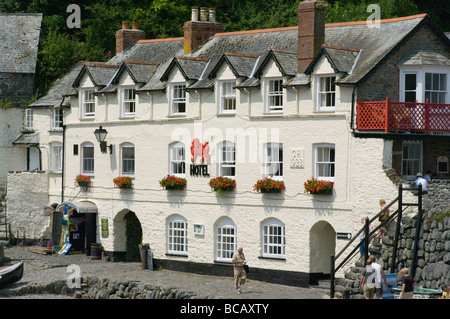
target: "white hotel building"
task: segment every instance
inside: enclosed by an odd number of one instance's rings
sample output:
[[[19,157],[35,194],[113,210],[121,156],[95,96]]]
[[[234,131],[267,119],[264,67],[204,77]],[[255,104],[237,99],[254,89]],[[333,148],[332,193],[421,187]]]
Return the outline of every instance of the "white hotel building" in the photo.
[[[194,7],[192,21],[185,23],[185,38],[146,40],[135,24],[128,30],[126,23],[117,34],[117,55],[106,63],[87,62],[78,65],[45,97],[33,104],[35,131],[39,133],[44,174],[38,177],[48,186],[48,203],[60,207],[70,201],[84,220],[83,228],[75,237],[71,235],[72,247],[89,253],[89,243],[101,243],[105,255],[116,260],[132,260],[138,244],[149,243],[155,266],[192,272],[232,275],[231,256],[238,247],[243,247],[253,278],[302,286],[330,273],[330,256],[338,252],[347,242],[336,234],[355,234],[361,227],[360,216],[374,216],[379,210],[379,199],[384,198],[388,203],[397,196],[397,187],[386,173],[389,168],[397,169],[398,177],[408,178],[429,168],[435,171],[435,158],[429,159],[424,151],[435,143],[443,146],[441,156],[448,156],[448,112],[443,127],[431,128],[440,134],[384,129],[380,131],[363,129],[360,123],[358,101],[381,101],[388,97],[393,101],[405,101],[410,82],[405,82],[404,71],[414,69],[415,74],[435,73],[447,80],[439,90],[444,93],[444,99],[433,103],[450,103],[449,98],[450,49],[449,41],[426,15],[380,21],[380,28],[372,28],[363,22],[324,25],[324,8],[321,2],[307,1],[299,4],[299,27],[223,33],[212,9],[208,22],[203,7],[200,20]],[[312,178],[334,182],[331,195],[316,195],[305,192],[303,183]],[[252,189],[258,180],[266,177],[284,182],[286,189],[278,193],[261,193]],[[214,192],[208,184],[210,178],[226,176],[236,180],[234,191]],[[167,174],[185,178],[188,183],[183,190],[165,190],[158,183]],[[191,145],[195,139],[205,146],[204,163],[199,157],[192,161]],[[121,176],[132,177],[132,187],[124,190],[115,186],[112,179]],[[107,131],[106,148],[102,151],[94,133],[100,126]],[[440,54],[431,65],[418,65],[417,61],[430,51]],[[49,114],[61,113],[61,121],[56,130],[48,130]],[[90,176],[91,185],[82,189],[73,181],[78,174]],[[422,153],[416,158],[408,157],[408,150],[417,146]],[[11,190],[20,179],[20,174],[10,174]],[[425,93],[414,89],[417,102],[424,102]],[[41,216],[42,229],[48,230],[49,220]],[[427,37],[430,41],[423,44],[422,37]],[[44,236],[37,229],[35,237]]]

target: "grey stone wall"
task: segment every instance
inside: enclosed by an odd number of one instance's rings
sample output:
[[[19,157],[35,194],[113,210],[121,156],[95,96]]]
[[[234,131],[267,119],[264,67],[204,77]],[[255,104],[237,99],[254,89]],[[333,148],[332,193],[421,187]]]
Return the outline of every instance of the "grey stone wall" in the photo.
[[[19,104],[24,101],[29,100],[34,93],[34,80],[35,74],[25,73],[8,73],[0,72],[0,100],[12,102],[19,103]]]
[[[423,208],[424,214],[419,236],[416,270],[414,278],[415,284],[419,287],[444,290],[446,286],[450,286],[450,180],[436,180],[428,187],[428,193],[423,196]],[[393,247],[395,235],[395,225],[396,221],[392,222],[388,231],[388,235],[379,242],[372,241],[369,248],[369,253],[377,256],[377,262],[382,265],[385,273],[396,273],[399,287],[401,277],[400,270],[405,267],[411,269],[414,243],[416,232],[416,223],[418,216],[414,215],[402,217],[399,241],[397,249],[396,266],[392,272],[390,268],[392,261]],[[364,264],[359,261],[346,271],[345,277],[336,280],[336,297],[342,296],[343,291],[349,291],[352,299],[360,299],[364,297],[358,287]]]

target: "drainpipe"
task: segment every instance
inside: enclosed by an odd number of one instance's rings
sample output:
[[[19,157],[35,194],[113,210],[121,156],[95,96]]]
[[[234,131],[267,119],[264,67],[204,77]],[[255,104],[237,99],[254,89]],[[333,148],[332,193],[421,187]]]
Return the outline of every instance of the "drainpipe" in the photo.
[[[61,116],[62,125],[63,131],[62,152],[62,165],[61,170],[62,174],[61,183],[61,203],[65,202],[64,201],[64,191],[65,173],[65,169],[64,171],[65,163],[65,139],[66,127],[64,124],[63,104],[65,99],[65,96],[63,96],[63,99],[60,104]]]

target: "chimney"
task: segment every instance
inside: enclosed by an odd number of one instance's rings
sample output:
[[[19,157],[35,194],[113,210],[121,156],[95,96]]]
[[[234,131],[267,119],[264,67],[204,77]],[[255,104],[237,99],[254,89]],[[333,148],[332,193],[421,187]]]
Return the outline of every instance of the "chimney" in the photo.
[[[209,22],[208,19],[208,9],[204,7],[200,8],[200,22],[198,17],[199,9],[198,7],[192,7],[191,21],[186,22],[184,25],[184,54],[190,54],[207,39],[212,36],[216,33],[223,32],[223,28],[222,24],[216,22],[216,13],[214,8],[209,8]]]
[[[129,29],[128,21],[122,21],[122,29],[116,32],[116,53],[121,53],[131,46],[135,44],[139,40],[145,39],[145,32],[138,29],[138,22],[132,22],[132,29]]]
[[[325,10],[327,5],[323,1],[308,0],[298,4],[298,73],[304,73],[307,68],[324,43],[325,35]]]

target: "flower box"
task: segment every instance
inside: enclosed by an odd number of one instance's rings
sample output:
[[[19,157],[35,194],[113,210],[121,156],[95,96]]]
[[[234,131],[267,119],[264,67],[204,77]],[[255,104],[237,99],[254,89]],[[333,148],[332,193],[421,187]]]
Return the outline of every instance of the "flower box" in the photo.
[[[75,181],[80,187],[85,188],[89,187],[89,186],[91,182],[91,177],[80,174],[76,176]]]
[[[119,188],[126,189],[130,189],[132,186],[132,181],[131,177],[125,176],[119,176],[121,177],[114,178],[113,181],[116,187],[117,186]]]
[[[319,195],[328,195],[332,194],[333,190],[334,183],[329,181],[319,180],[313,178],[309,180],[307,180],[304,184],[304,192],[307,193]]]
[[[167,190],[182,190],[186,187],[187,183],[187,179],[178,177],[171,175],[167,175],[167,176],[160,180],[159,182],[160,186]]]
[[[236,181],[233,179],[225,177],[218,177],[211,179],[208,183],[212,190],[219,192],[226,191],[232,191],[235,189],[236,185]]]
[[[286,189],[284,182],[285,181],[279,181],[268,178],[264,178],[257,181],[257,182],[253,187],[254,190],[263,193],[280,193],[281,191]]]

